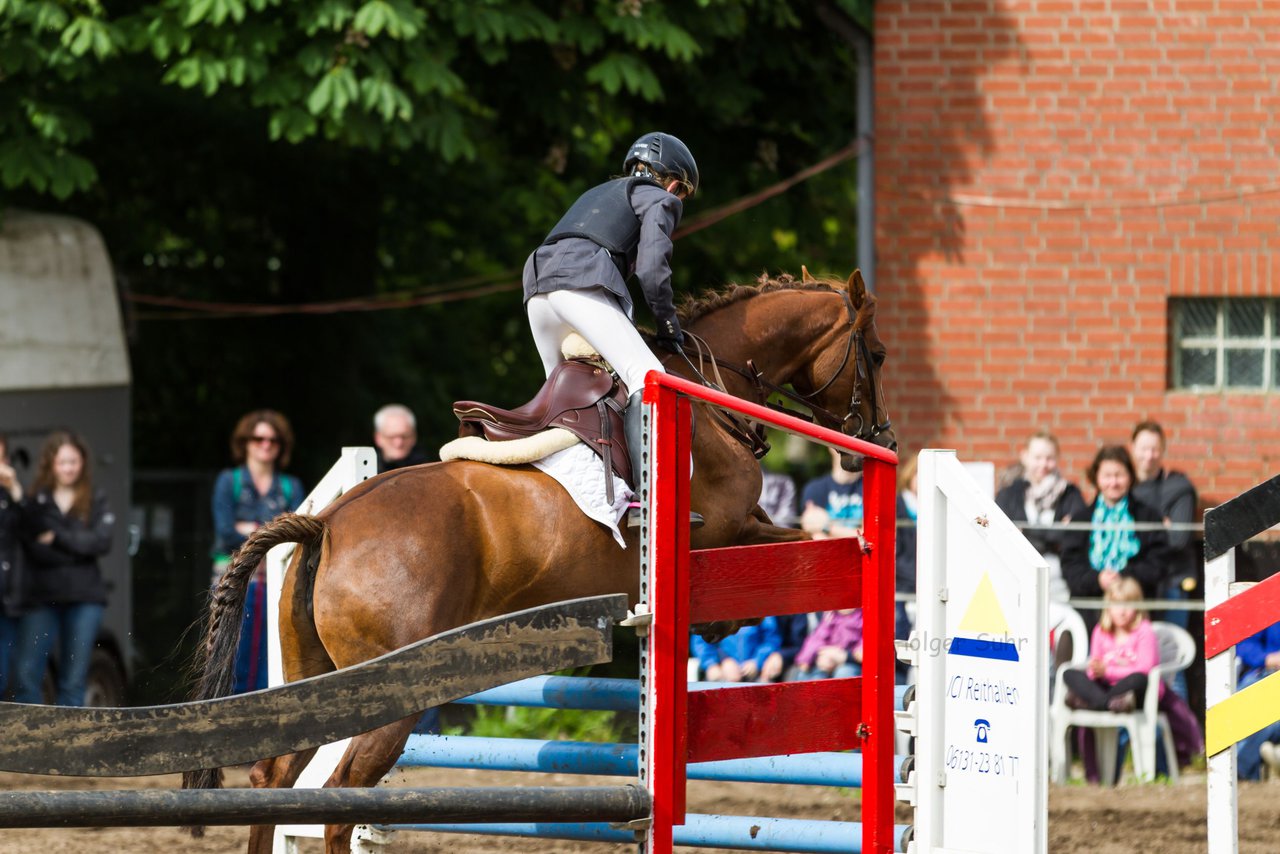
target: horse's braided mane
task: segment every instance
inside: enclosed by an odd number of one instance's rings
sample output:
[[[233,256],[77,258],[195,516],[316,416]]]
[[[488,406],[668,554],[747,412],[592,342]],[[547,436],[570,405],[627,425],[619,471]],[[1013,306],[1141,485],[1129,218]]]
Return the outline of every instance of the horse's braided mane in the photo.
[[[753,286],[731,283],[713,292],[697,297],[687,295],[677,309],[678,316],[682,324],[691,324],[707,314],[726,306],[762,294],[781,290],[842,291],[845,283],[835,279],[820,278],[809,282],[803,282],[786,273],[773,277],[763,272]]]

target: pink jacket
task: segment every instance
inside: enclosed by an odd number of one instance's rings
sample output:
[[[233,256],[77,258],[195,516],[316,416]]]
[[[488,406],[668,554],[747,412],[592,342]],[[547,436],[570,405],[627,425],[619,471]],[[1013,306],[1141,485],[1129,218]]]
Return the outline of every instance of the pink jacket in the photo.
[[[858,609],[848,614],[841,614],[836,611],[827,611],[819,624],[804,641],[795,659],[797,664],[812,666],[820,649],[827,646],[841,647],[851,654],[862,648],[863,621],[862,610]]]
[[[1133,673],[1149,673],[1159,662],[1159,645],[1150,621],[1143,620],[1134,630],[1128,633],[1122,642],[1117,642],[1115,635],[1105,631],[1099,623],[1092,632],[1090,651],[1090,659],[1100,659],[1104,665],[1104,678],[1110,685]]]

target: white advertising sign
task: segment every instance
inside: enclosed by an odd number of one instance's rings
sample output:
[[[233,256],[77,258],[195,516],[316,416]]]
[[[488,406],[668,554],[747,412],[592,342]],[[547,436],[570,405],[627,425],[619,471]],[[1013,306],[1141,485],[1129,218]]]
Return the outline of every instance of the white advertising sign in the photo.
[[[918,651],[916,772],[917,796],[915,852],[1035,853],[1047,851],[1047,701],[1049,684],[1046,568],[1044,560],[969,476],[951,451],[923,451],[919,460],[920,513],[918,523],[917,624],[911,643]]]

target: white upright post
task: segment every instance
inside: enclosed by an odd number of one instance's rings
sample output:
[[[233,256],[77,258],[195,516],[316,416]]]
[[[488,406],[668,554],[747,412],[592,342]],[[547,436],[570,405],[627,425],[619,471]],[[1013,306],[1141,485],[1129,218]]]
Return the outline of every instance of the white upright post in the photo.
[[[1238,854],[1237,769],[1237,747],[1233,745],[1208,759],[1207,791],[1208,795],[1207,816],[1208,854]],[[1206,660],[1205,668],[1205,687],[1206,709],[1227,699],[1236,691],[1236,649],[1232,647]],[[1208,610],[1228,600],[1235,577],[1235,549],[1231,548],[1225,554],[1205,563],[1205,605]]]
[[[344,447],[338,460],[297,508],[298,513],[315,513],[323,509],[347,491],[376,474],[376,453],[371,447]],[[266,557],[268,648],[268,680],[271,687],[284,684],[279,632],[279,605],[285,574],[294,549],[294,544],[283,544],[270,550]],[[345,751],[349,738],[320,747],[295,784],[294,788],[321,788],[333,772]],[[298,837],[323,838],[323,825],[277,825],[273,837],[273,854],[296,854]]]

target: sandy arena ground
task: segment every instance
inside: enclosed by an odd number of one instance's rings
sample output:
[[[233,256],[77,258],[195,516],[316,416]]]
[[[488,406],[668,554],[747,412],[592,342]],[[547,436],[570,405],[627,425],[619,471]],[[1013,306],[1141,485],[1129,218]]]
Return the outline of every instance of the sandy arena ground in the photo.
[[[1111,790],[1076,785],[1050,788],[1050,850],[1056,854],[1133,854],[1140,851],[1161,854],[1201,854],[1206,851],[1204,775],[1186,775],[1178,785],[1130,785]],[[199,841],[171,828],[0,830],[0,854],[88,854],[93,851],[150,854],[164,852],[234,852],[242,850],[247,833],[243,828],[214,827]],[[697,812],[858,820],[857,796],[833,789],[696,782],[691,784],[690,809]],[[484,852],[519,852],[523,854],[599,854],[634,851],[631,846],[603,844],[401,833],[392,850],[404,854],[480,854]],[[1241,786],[1240,828],[1242,854],[1274,854],[1280,850],[1280,782]],[[607,778],[415,769],[396,773],[395,785],[607,785]],[[176,786],[177,777],[90,780],[37,777],[0,773],[0,790],[71,788],[107,789]],[[248,785],[244,770],[229,772],[228,785]],[[312,854],[323,849],[318,842],[304,841],[299,850]],[[910,820],[902,812],[899,821]]]

